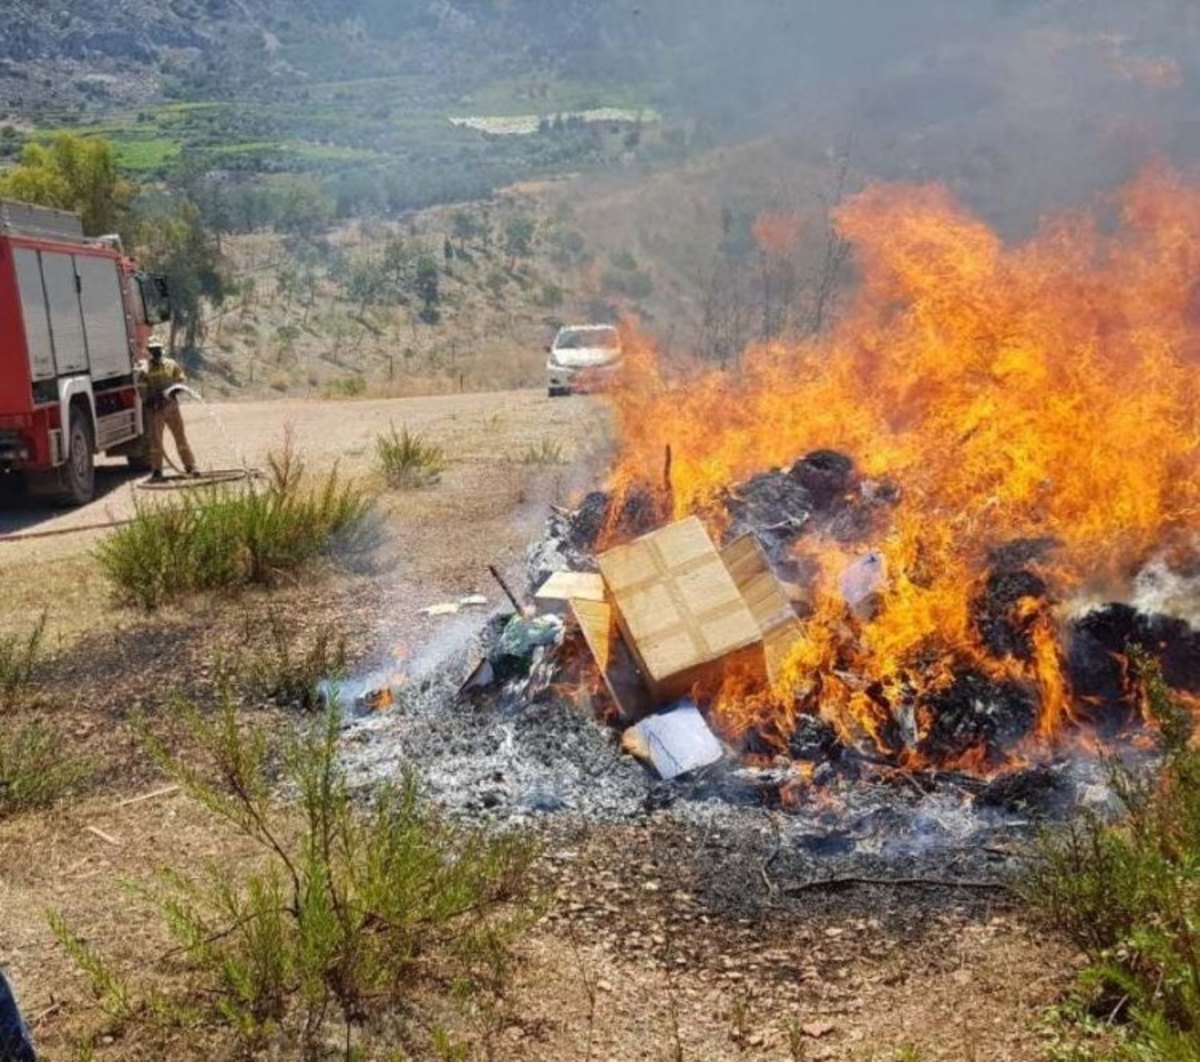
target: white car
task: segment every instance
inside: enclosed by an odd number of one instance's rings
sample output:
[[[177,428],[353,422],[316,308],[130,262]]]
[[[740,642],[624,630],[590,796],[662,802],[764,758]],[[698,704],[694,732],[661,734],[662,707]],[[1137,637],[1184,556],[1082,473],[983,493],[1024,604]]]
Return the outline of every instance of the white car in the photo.
[[[576,325],[561,328],[548,352],[549,356],[546,365],[548,395],[552,397],[602,388],[608,379],[620,366],[623,354],[620,336],[617,328],[611,325]]]

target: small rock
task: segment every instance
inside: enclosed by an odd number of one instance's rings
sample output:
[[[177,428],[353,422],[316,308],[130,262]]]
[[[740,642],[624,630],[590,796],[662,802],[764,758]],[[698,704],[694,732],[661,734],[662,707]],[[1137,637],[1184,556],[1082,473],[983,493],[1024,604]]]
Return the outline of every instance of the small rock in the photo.
[[[824,1037],[834,1031],[835,1026],[832,1022],[824,1021],[816,1021],[802,1025],[802,1030],[804,1034],[814,1039],[819,1039]]]

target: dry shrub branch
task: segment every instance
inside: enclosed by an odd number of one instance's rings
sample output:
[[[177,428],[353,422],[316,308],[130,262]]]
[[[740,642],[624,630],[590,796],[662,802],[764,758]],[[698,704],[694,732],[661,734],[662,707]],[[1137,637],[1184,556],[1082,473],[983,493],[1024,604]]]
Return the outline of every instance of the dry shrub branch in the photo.
[[[503,993],[512,942],[528,919],[528,874],[535,852],[529,840],[512,836],[486,837],[443,822],[422,801],[410,776],[359,806],[352,797],[337,757],[338,711],[332,707],[320,720],[276,750],[262,728],[242,728],[228,698],[215,716],[205,716],[187,702],[177,706],[199,750],[186,761],[149,738],[150,748],[165,770],[216,815],[254,842],[263,858],[195,877],[167,869],[144,895],[154,902],[177,946],[145,973],[185,972],[172,996],[144,985],[142,994],[115,973],[55,915],[50,918],[56,934],[87,976],[110,1023],[218,1025],[247,1050],[271,1049],[316,1058],[356,1039],[367,1053],[377,1034],[408,1051],[426,1050],[440,1032],[416,1003],[450,984],[471,1001]],[[289,803],[279,799],[280,788],[295,796]]]

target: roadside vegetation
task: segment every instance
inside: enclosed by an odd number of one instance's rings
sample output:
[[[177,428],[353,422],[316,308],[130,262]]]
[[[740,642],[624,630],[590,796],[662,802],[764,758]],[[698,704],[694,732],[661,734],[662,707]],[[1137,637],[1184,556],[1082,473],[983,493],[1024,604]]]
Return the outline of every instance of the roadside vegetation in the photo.
[[[528,465],[534,465],[553,466],[566,464],[567,460],[562,442],[549,439],[542,439],[537,445],[531,444],[521,456],[521,463]]]
[[[1152,776],[1136,775],[1119,763],[1112,766],[1112,777],[1125,814],[1116,822],[1093,815],[1084,817],[1065,833],[1049,835],[1025,887],[1026,896],[1051,926],[1063,932],[1089,959],[1081,981],[1087,1018],[1085,1025],[1121,1036],[1116,1057],[1161,1062],[1189,1062],[1200,1057],[1200,949],[1196,941],[1200,919],[1200,752],[1189,745],[1193,719],[1175,699],[1155,666],[1135,652],[1132,659],[1141,679],[1147,710],[1161,728],[1165,757],[1161,772]]]
[[[373,503],[359,487],[343,481],[336,469],[320,475],[310,475],[290,443],[269,458],[266,485],[252,481],[244,488],[215,488],[186,493],[165,502],[140,503],[134,522],[117,530],[97,548],[98,562],[119,601],[149,611],[179,597],[200,591],[233,589],[253,585],[271,586],[319,557],[339,549],[352,552],[366,547],[355,535],[362,530]]]
[[[279,706],[308,712],[317,710],[327,704],[326,692],[347,676],[349,651],[346,638],[330,623],[319,624],[313,631],[299,631],[274,610],[267,618],[265,639],[255,624],[247,623],[243,638],[244,651],[241,659],[234,662],[233,677],[245,685],[249,693]]]
[[[377,464],[387,484],[394,489],[409,490],[428,486],[437,482],[446,466],[445,454],[441,447],[404,427],[398,431],[393,423],[387,432],[380,433],[376,438],[376,450]]]
[[[452,1007],[443,1014],[421,1005],[430,989],[444,999],[443,985],[454,984],[456,998],[476,1013],[491,1014],[503,1004],[512,947],[530,915],[529,872],[536,851],[529,840],[514,836],[485,837],[440,820],[422,800],[411,777],[375,794],[365,807],[355,801],[338,760],[339,712],[335,704],[310,727],[276,745],[265,729],[241,726],[233,701],[226,700],[214,716],[181,701],[175,705],[191,739],[186,758],[148,738],[151,749],[168,776],[259,850],[261,856],[200,875],[169,868],[141,896],[156,909],[177,946],[131,975],[116,969],[58,914],[49,916],[55,934],[87,979],[102,1017],[96,1037],[137,1030],[143,1042],[179,1029],[220,1029],[246,1052],[268,1051],[307,1057],[371,1058],[378,1033],[392,1051],[449,1051],[441,1057],[465,1057]]]
[[[86,766],[65,756],[58,734],[41,720],[30,717],[29,713],[36,705],[35,671],[42,657],[46,620],[44,614],[27,634],[0,635],[0,820],[12,814],[51,805],[86,776]]]

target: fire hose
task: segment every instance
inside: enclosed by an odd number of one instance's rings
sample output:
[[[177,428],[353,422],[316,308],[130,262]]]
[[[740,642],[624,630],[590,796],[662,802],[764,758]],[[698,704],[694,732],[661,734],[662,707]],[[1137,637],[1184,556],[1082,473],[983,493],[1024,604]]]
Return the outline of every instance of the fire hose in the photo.
[[[264,474],[261,469],[249,466],[211,469],[198,476],[187,475],[164,453],[164,460],[177,475],[168,480],[155,483],[143,480],[135,485],[136,489],[150,491],[165,491],[216,486],[262,478]],[[60,528],[4,534],[0,534],[0,543],[26,541],[121,527],[134,522],[136,516],[112,518],[108,520]]]
[[[163,457],[166,463],[177,475],[171,479],[154,482],[144,480],[136,484],[137,490],[156,491],[164,491],[220,485],[262,477],[261,469],[248,467],[222,468],[210,469],[202,473],[193,475],[179,468],[164,451]],[[203,400],[191,389],[181,384],[176,384],[163,390],[157,409],[162,407],[167,400],[172,400],[173,393],[181,391],[191,395],[203,404]]]

